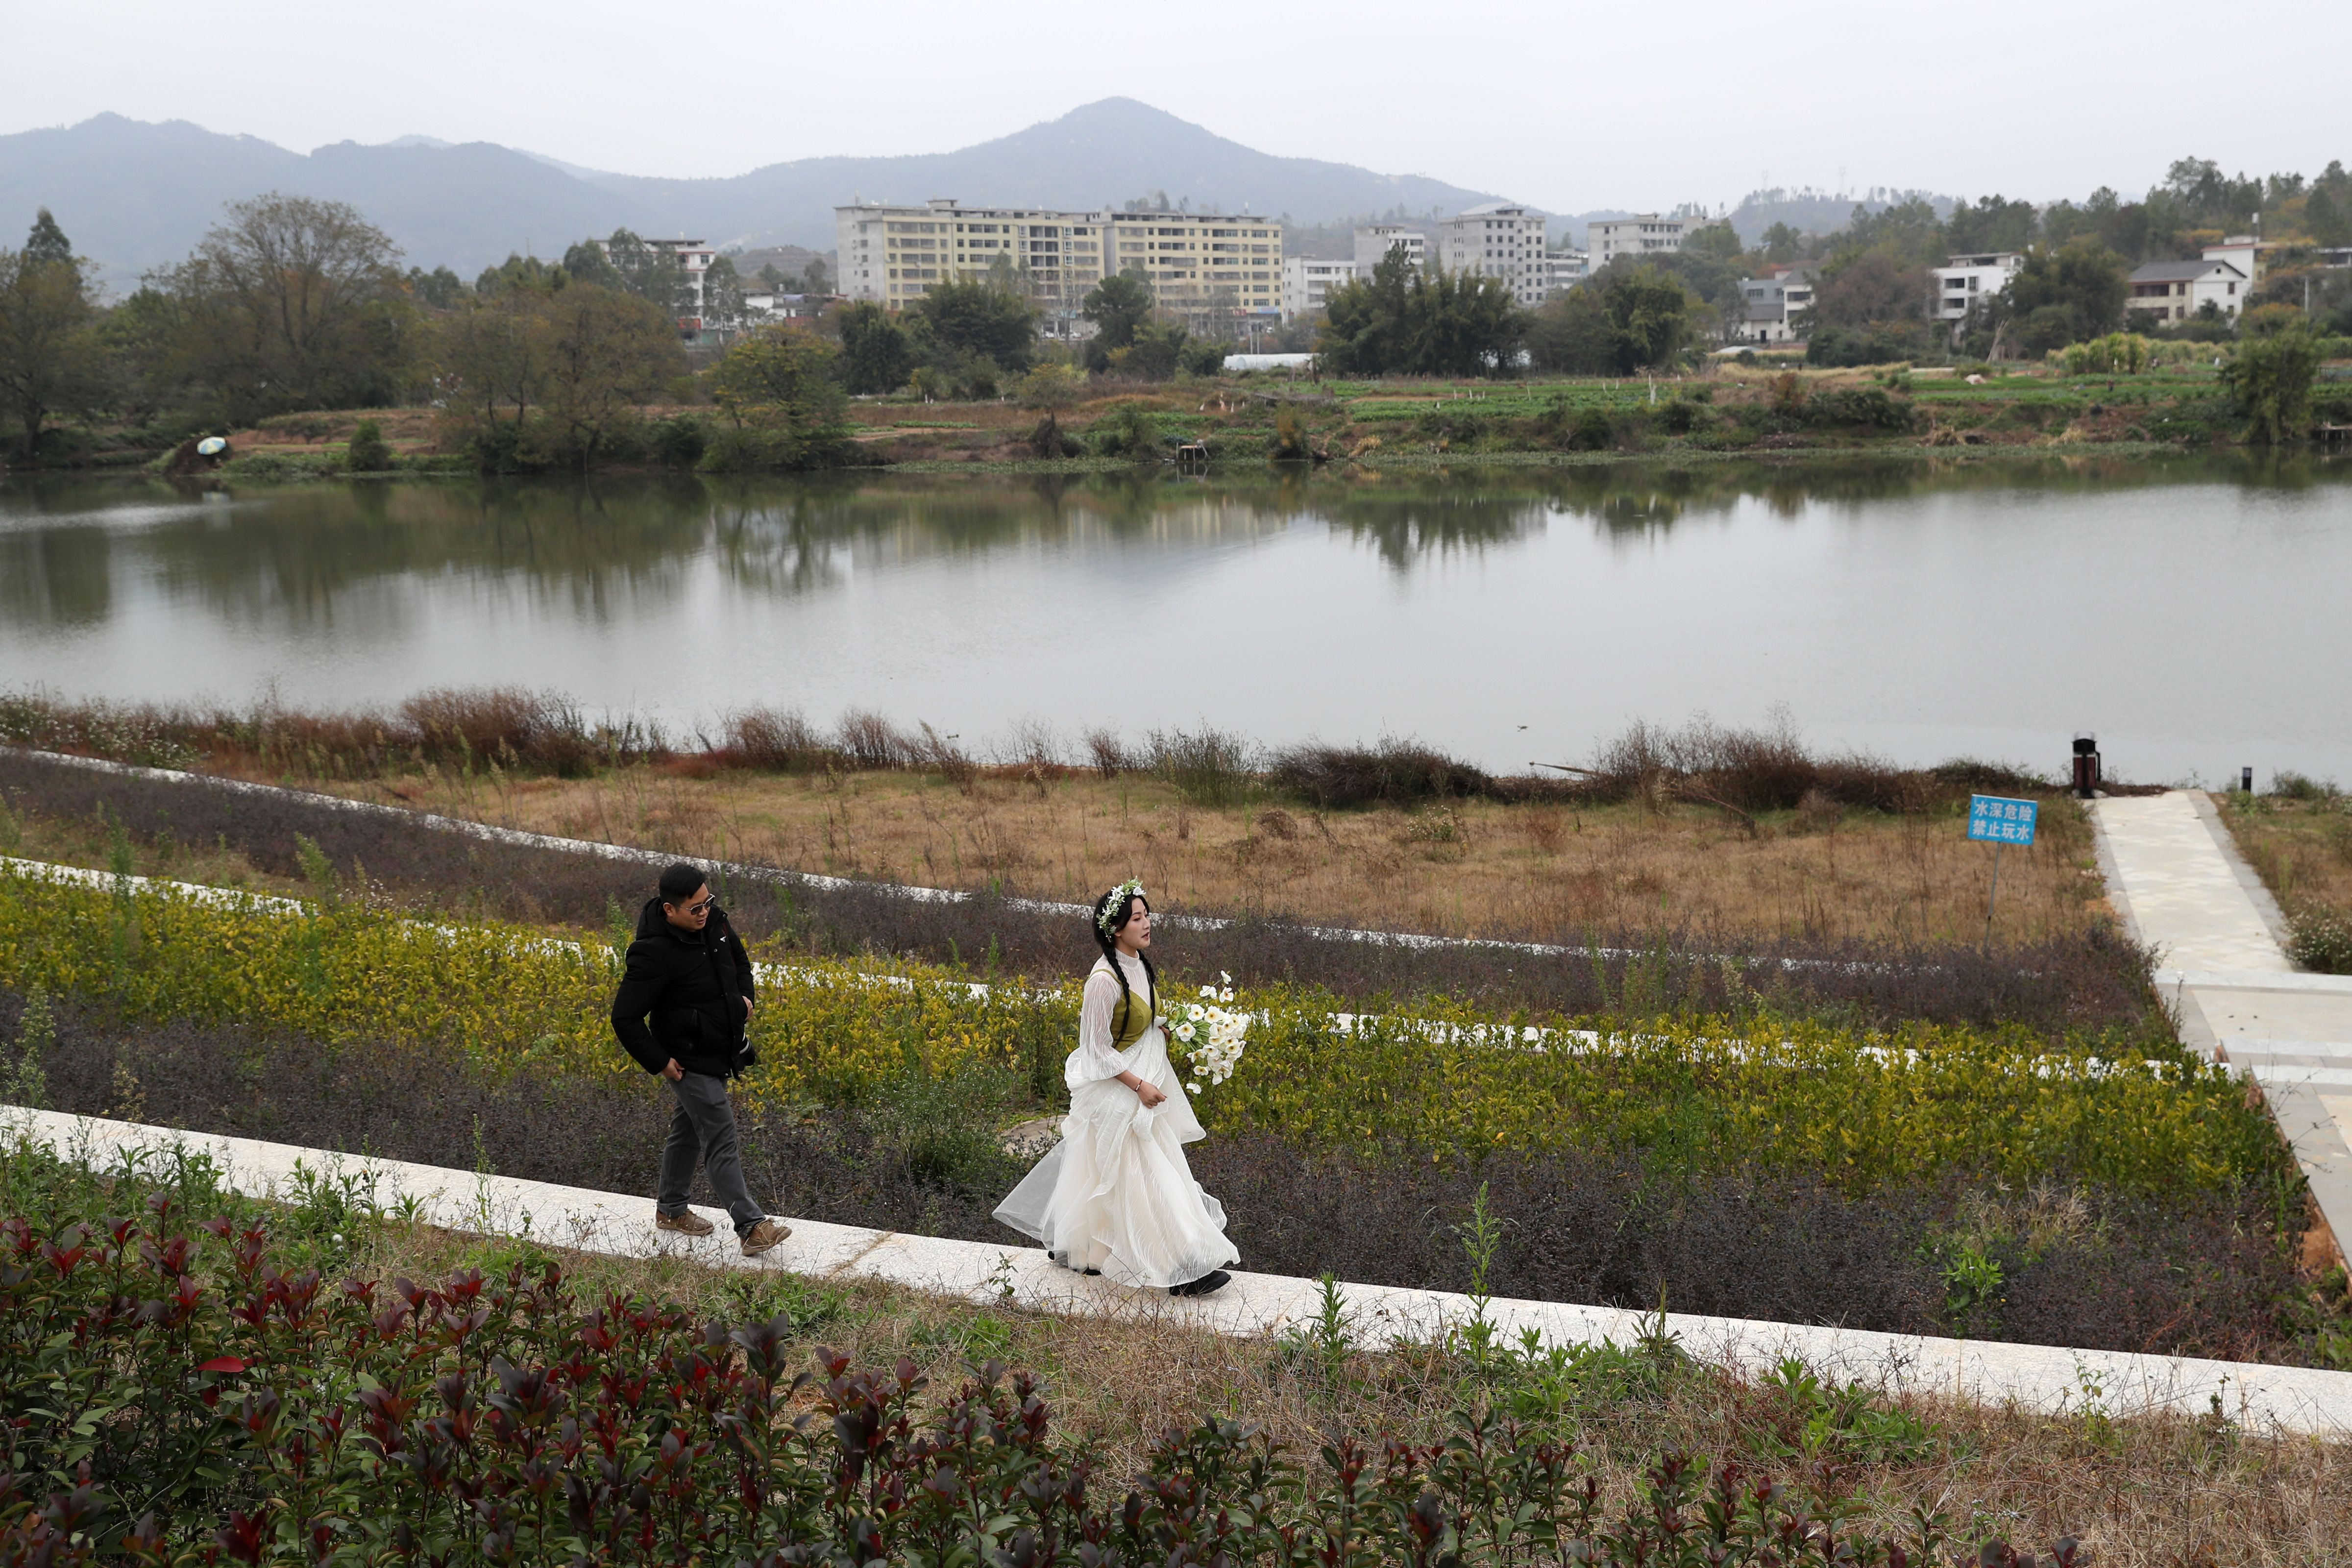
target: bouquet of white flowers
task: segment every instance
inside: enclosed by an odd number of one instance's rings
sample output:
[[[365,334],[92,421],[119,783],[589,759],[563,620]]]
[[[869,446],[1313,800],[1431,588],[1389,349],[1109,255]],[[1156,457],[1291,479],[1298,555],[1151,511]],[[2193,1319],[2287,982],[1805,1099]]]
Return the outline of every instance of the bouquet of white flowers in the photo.
[[[1202,986],[1200,1001],[1177,1005],[1165,1025],[1170,1040],[1190,1059],[1192,1080],[1186,1086],[1194,1096],[1203,1091],[1203,1076],[1209,1084],[1221,1084],[1228,1079],[1244,1051],[1249,1021],[1247,1014],[1215,1005],[1234,1000],[1230,973],[1220,972],[1223,988]]]

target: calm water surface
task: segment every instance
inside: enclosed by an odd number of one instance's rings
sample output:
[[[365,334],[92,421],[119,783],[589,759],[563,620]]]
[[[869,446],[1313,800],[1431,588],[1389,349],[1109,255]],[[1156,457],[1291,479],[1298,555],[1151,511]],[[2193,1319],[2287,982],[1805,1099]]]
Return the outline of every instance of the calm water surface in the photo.
[[[2233,776],[2241,764],[2352,778],[2352,463],[2189,459],[1424,470],[1355,479],[880,477],[813,481],[542,481],[185,490],[142,481],[0,481],[0,687],[133,699],[217,698],[341,706],[392,700],[433,684],[521,683],[688,728],[745,703],[798,705],[822,720],[857,705],[984,743],[1023,720],[1139,731],[1209,721],[1270,741],[1412,733],[1499,768],[1579,759],[1633,717],[1759,721],[1781,705],[1811,739],[1924,763],[1967,752],[2059,768],[2075,728],[2097,729],[2111,769],[2138,780]]]

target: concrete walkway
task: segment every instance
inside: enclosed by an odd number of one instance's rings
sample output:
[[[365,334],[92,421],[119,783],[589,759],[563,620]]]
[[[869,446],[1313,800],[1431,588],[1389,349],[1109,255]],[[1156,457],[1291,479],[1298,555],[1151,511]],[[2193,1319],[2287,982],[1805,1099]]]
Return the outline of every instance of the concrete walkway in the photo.
[[[2161,795],[2099,800],[2091,805],[2103,869],[2115,904],[2131,935],[2158,949],[2158,990],[2179,1014],[2183,1042],[2242,1071],[2260,1086],[2309,1181],[2328,1234],[2315,1239],[2338,1256],[2352,1229],[2352,977],[2298,973],[2282,950],[2286,925],[2275,902],[2237,848],[2204,791],[2172,791]]]
[[[718,1230],[701,1241],[654,1230],[650,1200],[400,1162],[369,1161],[292,1146],[0,1106],[0,1131],[102,1169],[136,1151],[203,1152],[222,1168],[232,1189],[260,1198],[286,1197],[299,1164],[314,1175],[362,1177],[379,1204],[414,1198],[423,1222],[468,1234],[530,1237],[548,1246],[628,1258],[678,1254],[712,1267],[784,1270],[819,1278],[877,1279],[985,1305],[1157,1322],[1182,1321],[1235,1336],[1268,1336],[1299,1329],[1319,1305],[1316,1281],[1244,1272],[1214,1297],[1189,1300],[1117,1287],[1052,1266],[1036,1248],[926,1237],[793,1219],[792,1238],[761,1259],[742,1258],[719,1210],[702,1210]],[[1695,1357],[1754,1376],[1793,1356],[1824,1377],[2064,1414],[2221,1413],[2254,1427],[2327,1436],[2352,1434],[2352,1373],[1935,1338],[1668,1313],[1664,1324]],[[1349,1284],[1342,1286],[1351,1337],[1377,1346],[1398,1335],[1432,1336],[1472,1319],[1476,1303],[1450,1292]],[[1486,1311],[1509,1342],[1530,1331],[1549,1344],[1631,1343],[1647,1321],[1631,1310],[1496,1299]]]

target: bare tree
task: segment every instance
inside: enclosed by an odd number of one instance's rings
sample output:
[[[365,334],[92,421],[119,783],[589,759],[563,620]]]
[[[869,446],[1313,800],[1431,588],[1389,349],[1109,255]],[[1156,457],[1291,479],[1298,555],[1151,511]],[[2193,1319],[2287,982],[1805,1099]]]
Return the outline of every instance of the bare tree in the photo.
[[[413,311],[396,266],[400,252],[386,235],[345,204],[273,193],[228,207],[227,221],[211,229],[191,257],[160,281],[182,300],[188,323],[190,368],[221,397],[234,417],[289,407],[349,406],[393,396],[408,350]]]

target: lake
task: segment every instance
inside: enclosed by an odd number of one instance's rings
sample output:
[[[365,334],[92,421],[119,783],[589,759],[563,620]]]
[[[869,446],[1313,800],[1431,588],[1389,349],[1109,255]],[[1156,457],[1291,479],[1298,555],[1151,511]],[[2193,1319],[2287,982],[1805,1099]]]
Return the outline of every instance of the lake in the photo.
[[[2111,773],[2137,780],[2233,779],[2240,765],[2352,778],[2352,462],[2189,457],[1401,469],[1348,478],[875,475],[751,481],[645,479],[186,488],[142,479],[0,479],[0,687],[121,699],[277,699],[298,707],[387,703],[429,685],[512,684],[562,689],[595,713],[637,712],[687,732],[747,703],[800,707],[824,721],[853,706],[934,725],[978,751],[1024,720],[1127,731],[1213,724],[1272,742],[1412,734],[1497,769],[1580,760],[1633,718],[1755,722],[1784,711],[1811,741],[1922,763],[1964,753],[2061,770],[2076,729],[2096,730]]]

